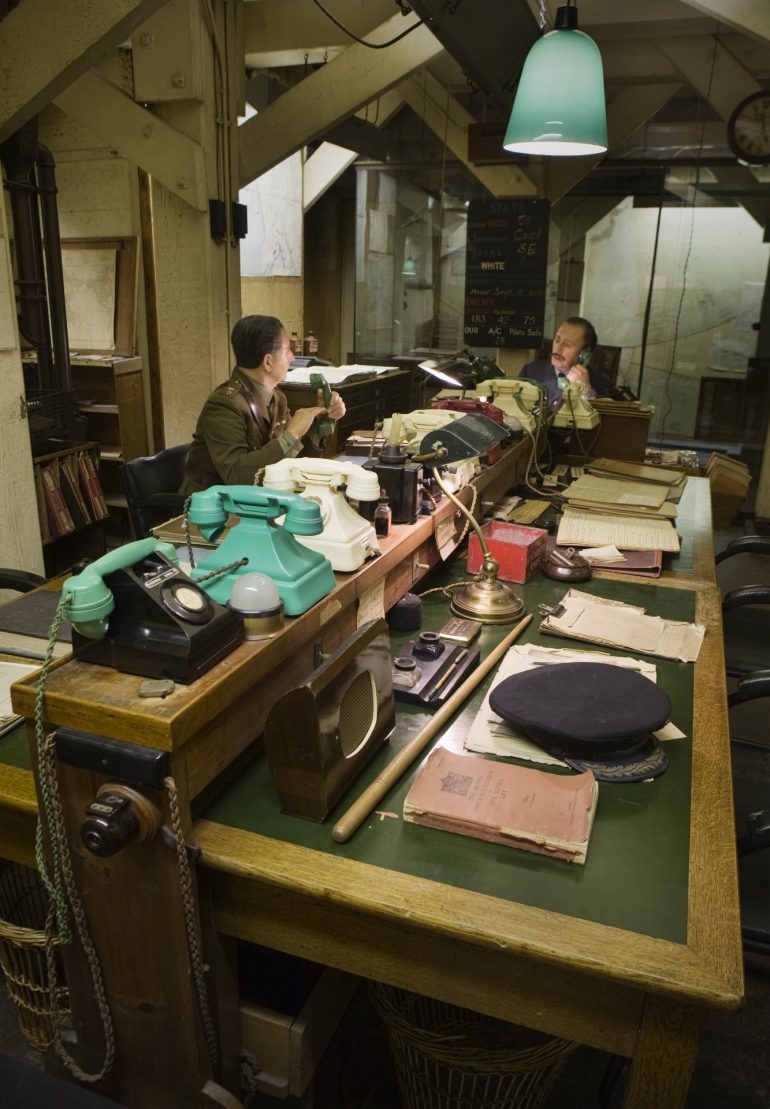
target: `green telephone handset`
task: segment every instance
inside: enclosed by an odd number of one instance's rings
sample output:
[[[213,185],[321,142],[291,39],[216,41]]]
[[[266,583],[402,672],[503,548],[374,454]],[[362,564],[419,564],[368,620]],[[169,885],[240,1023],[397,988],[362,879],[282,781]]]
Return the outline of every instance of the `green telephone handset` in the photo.
[[[236,576],[252,571],[261,571],[275,582],[287,616],[300,615],[334,588],[335,580],[330,561],[319,553],[301,545],[293,536],[320,534],[324,528],[319,505],[294,493],[274,491],[247,485],[217,485],[192,495],[188,513],[189,522],[196,525],[206,540],[215,540],[220,535],[230,514],[238,516],[239,520],[222,541],[191,573],[192,580],[203,579],[212,571],[220,570],[221,574],[201,582],[202,587],[216,600],[227,604]],[[274,522],[285,515],[283,525]]]
[[[331,404],[332,392],[331,388],[323,375],[319,373],[311,373],[309,376],[310,385],[317,390],[321,389],[323,392],[323,404],[327,407]],[[327,416],[318,416],[313,424],[313,428],[321,439],[327,439],[334,433],[335,427],[335,421]]]
[[[62,588],[64,617],[73,623],[72,643],[74,656],[82,661],[112,666],[121,672],[188,683],[202,675],[244,639],[242,616],[216,602],[181,569],[174,545],[149,538],[124,545],[85,567],[82,572],[67,579]]]
[[[110,552],[88,565],[78,574],[67,579],[62,588],[62,595],[65,600],[64,615],[84,637],[94,639],[106,635],[108,618],[115,608],[115,602],[113,594],[104,581],[104,576],[118,570],[130,567],[157,552],[175,566],[180,564],[174,545],[149,538],[129,543]]]

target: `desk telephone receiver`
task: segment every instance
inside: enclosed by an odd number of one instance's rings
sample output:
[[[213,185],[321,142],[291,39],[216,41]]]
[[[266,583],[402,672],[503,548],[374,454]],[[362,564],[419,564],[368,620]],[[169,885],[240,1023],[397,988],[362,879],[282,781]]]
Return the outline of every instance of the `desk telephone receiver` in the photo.
[[[565,428],[590,429],[597,427],[600,422],[600,415],[583,394],[583,388],[579,382],[567,381],[562,392],[563,403],[554,415],[553,426]]]
[[[292,492],[280,492],[250,485],[217,485],[192,495],[188,514],[189,522],[195,524],[205,539],[214,540],[223,530],[230,514],[238,515],[240,521],[231,528],[222,543],[190,574],[194,581],[226,566],[230,569],[200,584],[206,593],[224,605],[228,602],[234,581],[241,573],[260,571],[274,580],[287,616],[295,616],[304,612],[334,588],[336,582],[330,561],[321,554],[301,545],[294,536],[317,535],[323,531],[320,506]],[[284,516],[282,526],[276,522]]]
[[[322,390],[323,401],[322,402],[326,408],[330,405],[332,397],[332,391],[328,383],[323,375],[319,373],[311,373],[309,376],[309,382],[311,386],[317,390]],[[321,439],[326,439],[333,435],[335,428],[335,421],[327,416],[318,416],[312,425]]]
[[[184,684],[194,681],[237,646],[245,637],[241,617],[216,603],[180,569],[174,546],[150,538],[130,543],[112,551],[66,580],[61,590],[65,601],[64,616],[73,623],[73,655],[81,660],[114,667],[122,672],[153,678],[169,678]]]
[[[376,474],[351,461],[343,462],[320,458],[285,458],[265,468],[262,485],[265,490],[283,492],[299,492],[304,499],[319,505],[324,531],[317,535],[300,535],[297,540],[303,545],[328,557],[335,572],[349,572],[359,569],[369,556],[380,553],[374,527],[353,508],[340,490],[344,485],[348,498],[360,502],[376,502],[380,495],[380,485]]]

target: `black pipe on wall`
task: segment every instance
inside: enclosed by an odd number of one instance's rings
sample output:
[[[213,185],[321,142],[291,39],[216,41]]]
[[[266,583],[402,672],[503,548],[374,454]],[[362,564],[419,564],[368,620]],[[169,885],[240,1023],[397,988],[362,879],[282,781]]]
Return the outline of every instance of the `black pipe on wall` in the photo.
[[[37,136],[37,119],[29,121],[0,147],[0,158],[6,170],[5,187],[9,190],[13,230],[19,324],[21,334],[36,350],[40,388],[51,389],[54,383],[51,338],[48,311],[40,218],[35,170],[38,149]]]
[[[56,387],[69,390],[72,386],[60,232],[57,201],[57,188],[55,178],[55,161],[49,149],[43,143],[38,143],[37,174],[45,253],[48,300],[56,381]]]

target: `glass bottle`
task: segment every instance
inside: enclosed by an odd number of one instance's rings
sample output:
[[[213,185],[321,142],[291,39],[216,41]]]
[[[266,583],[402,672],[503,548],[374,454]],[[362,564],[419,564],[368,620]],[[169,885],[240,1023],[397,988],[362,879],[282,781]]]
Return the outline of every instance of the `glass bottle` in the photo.
[[[290,349],[292,353],[296,355],[299,353],[299,349],[300,345],[297,330],[291,332],[289,343]]]
[[[389,503],[389,499],[385,490],[381,488],[379,502],[375,510],[374,517],[374,525],[376,536],[387,536],[390,534],[392,521],[392,510]]]
[[[306,356],[316,355],[318,352],[318,340],[313,330],[309,329],[304,337],[303,344],[303,354]]]

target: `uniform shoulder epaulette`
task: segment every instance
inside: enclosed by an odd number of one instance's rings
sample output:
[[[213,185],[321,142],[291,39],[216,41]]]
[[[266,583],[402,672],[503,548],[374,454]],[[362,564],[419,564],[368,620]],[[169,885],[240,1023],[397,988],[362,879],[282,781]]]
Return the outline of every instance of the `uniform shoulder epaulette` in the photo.
[[[242,382],[235,379],[230,379],[220,387],[221,394],[228,397],[233,397],[242,391],[244,387]]]

